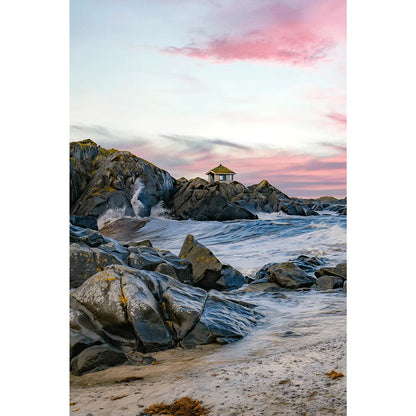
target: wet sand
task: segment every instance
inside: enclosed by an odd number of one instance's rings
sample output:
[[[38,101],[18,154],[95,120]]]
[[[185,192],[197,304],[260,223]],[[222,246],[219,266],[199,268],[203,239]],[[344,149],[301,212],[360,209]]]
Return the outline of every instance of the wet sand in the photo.
[[[294,415],[320,416],[331,415],[346,415],[346,349],[345,313],[333,317],[337,321],[323,337],[287,337],[268,345],[263,349],[257,349],[250,354],[230,358],[230,354],[222,354],[230,346],[211,345],[185,350],[180,348],[149,354],[156,359],[158,364],[133,366],[127,365],[77,377],[71,375],[70,414],[100,416],[133,416],[141,414],[146,407],[158,402],[170,403],[179,398],[186,396],[202,401],[202,405],[210,407],[210,415],[232,416],[243,415],[249,416]],[[332,370],[342,372],[345,376],[333,379],[326,375]],[[119,382],[126,377],[142,377],[136,381]],[[231,344],[235,350],[240,342]]]

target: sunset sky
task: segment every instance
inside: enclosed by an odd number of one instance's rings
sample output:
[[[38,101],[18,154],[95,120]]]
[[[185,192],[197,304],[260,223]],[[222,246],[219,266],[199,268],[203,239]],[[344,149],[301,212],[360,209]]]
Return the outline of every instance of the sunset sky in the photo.
[[[236,180],[250,186],[264,178],[290,196],[315,197],[326,195],[346,196],[346,56],[346,0],[70,0],[71,104],[71,140],[90,138],[104,147],[130,151],[169,171],[175,178],[204,176],[205,172],[221,163],[237,172]]]

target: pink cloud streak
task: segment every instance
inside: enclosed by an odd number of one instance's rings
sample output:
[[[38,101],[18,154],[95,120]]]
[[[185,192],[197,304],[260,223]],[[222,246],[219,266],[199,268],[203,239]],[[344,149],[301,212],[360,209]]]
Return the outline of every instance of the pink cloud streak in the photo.
[[[331,50],[338,44],[345,42],[345,32],[346,20],[344,0],[304,0],[299,8],[273,2],[255,10],[252,18],[259,23],[257,28],[237,34],[213,36],[210,40],[181,47],[171,47],[164,49],[164,52],[218,62],[230,62],[240,60],[257,60],[277,62],[303,66],[310,66],[327,58]],[[241,16],[234,10],[234,14],[228,15],[228,23],[234,31],[241,22]]]

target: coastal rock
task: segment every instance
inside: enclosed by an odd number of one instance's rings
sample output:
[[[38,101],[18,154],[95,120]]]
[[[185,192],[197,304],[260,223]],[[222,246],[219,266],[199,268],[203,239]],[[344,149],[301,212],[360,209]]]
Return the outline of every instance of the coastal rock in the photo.
[[[321,259],[317,257],[311,257],[304,255],[300,255],[295,259],[291,261],[303,270],[308,273],[313,273],[318,267],[323,265],[324,261]]]
[[[127,358],[124,352],[107,344],[102,345],[97,345],[87,348],[71,360],[71,371],[73,374],[78,376],[88,372],[97,371],[125,363]]]
[[[197,241],[190,233],[185,239],[179,255],[180,258],[191,262],[192,266],[192,279],[191,284],[206,289],[204,290],[214,289],[221,290],[232,289],[236,289],[242,286],[245,282],[245,278],[240,272],[229,265],[223,265],[209,249]]]
[[[88,228],[94,230],[98,230],[97,220],[95,218],[86,216],[74,215],[74,216],[70,218],[70,220],[71,224],[84,228]]]
[[[218,183],[218,182],[210,184],[202,178],[197,178],[189,181],[177,183],[177,190],[169,206],[174,216],[178,219],[182,220],[186,219],[219,221],[241,219],[256,219],[257,216],[244,208],[230,201],[227,197],[234,194],[233,188],[233,184]]]
[[[290,198],[285,194],[273,186],[266,180],[263,180],[258,184],[249,186],[246,188],[239,194],[233,197],[231,201],[237,203],[249,210],[268,212],[268,213],[281,211],[289,215],[299,215],[303,216],[308,215],[319,215],[315,212],[294,199]]]
[[[237,289],[241,287],[246,281],[244,275],[230,265],[223,265],[221,271],[221,276],[215,283],[215,288],[218,290],[228,290]]]
[[[169,173],[145,160],[138,157],[128,152],[123,152],[112,149],[108,150],[102,148],[89,139],[81,142],[71,142],[70,147],[70,173],[71,195],[71,213],[97,218],[110,209],[124,212],[124,215],[131,216],[137,215],[142,217],[150,215],[151,208],[160,202],[169,203],[174,192],[174,180]]]
[[[265,265],[256,275],[256,280],[261,279],[266,277],[270,282],[275,283],[282,288],[290,289],[307,288],[316,283],[316,279],[314,277],[310,276],[298,266],[291,262],[286,262],[282,263],[273,263]]]
[[[79,287],[71,291],[71,367],[74,375],[100,367],[103,362],[108,365],[113,365],[112,356],[109,362],[100,359],[90,358],[93,346],[101,346],[103,350],[131,351],[132,348],[141,353],[171,348],[186,338],[184,342],[187,346],[214,342],[225,343],[240,339],[251,330],[260,315],[254,310],[255,306],[213,291],[208,295],[205,290],[185,284],[167,275],[151,271],[139,270],[127,266],[113,265],[89,278]]]
[[[336,276],[326,275],[322,275],[324,276],[320,276],[317,280],[317,288],[321,290],[327,290],[341,288],[343,287],[344,281],[342,278]]]
[[[175,343],[166,325],[160,312],[160,306],[145,282],[132,273],[125,271],[122,276],[122,280],[121,287],[122,289],[120,297],[125,306],[129,321],[132,323],[141,352],[154,351],[160,349],[164,349],[174,347]]]
[[[91,248],[84,244],[75,244],[70,245],[70,288],[74,288],[78,287],[91,276],[98,272],[103,270],[108,266],[112,264],[120,264],[124,263],[119,258],[119,257],[112,254],[96,248]]]
[[[347,278],[347,265],[346,263],[343,263],[339,264],[334,267],[327,267],[321,268],[315,272],[315,276],[319,278],[320,277],[325,275],[332,276],[336,276],[341,278],[344,280],[348,279]]]
[[[156,272],[167,275],[175,279],[178,279],[175,270],[170,264],[166,263],[161,263],[156,267],[155,272]]]
[[[203,289],[180,286],[171,286],[162,295],[164,309],[169,317],[176,339],[179,340],[183,339],[194,326],[200,318],[204,308],[207,297],[207,292]]]
[[[85,349],[91,346],[107,343],[105,340],[100,334],[99,328],[95,327],[93,323],[85,311],[82,310],[82,306],[76,302],[73,298],[71,298],[70,321],[70,357],[71,359]]]
[[[204,312],[192,331],[182,340],[181,344],[186,347],[192,347],[196,345],[212,343],[214,342],[222,344],[232,342],[242,338],[250,332],[255,324],[258,316],[254,310],[246,304],[242,304],[234,300],[220,295],[219,293],[211,292],[206,300]]]
[[[222,265],[221,263],[210,250],[197,241],[190,233],[185,239],[178,257],[189,261],[192,263],[193,277],[193,284],[206,289],[213,288],[216,282],[221,276]]]
[[[128,265],[134,268],[153,271],[159,266],[170,275],[175,276],[182,282],[192,282],[192,266],[191,262],[181,258],[166,250],[158,250],[152,247],[150,242],[132,243],[123,245],[114,239],[103,236],[100,232],[71,225],[70,230],[71,241],[70,250],[70,287],[73,288],[79,287],[83,282],[96,273],[103,270],[108,266],[113,264],[122,265]]]

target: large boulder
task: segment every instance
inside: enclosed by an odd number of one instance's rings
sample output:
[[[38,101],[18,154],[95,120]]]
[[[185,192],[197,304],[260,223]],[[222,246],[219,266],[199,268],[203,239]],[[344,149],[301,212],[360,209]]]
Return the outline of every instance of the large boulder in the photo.
[[[245,282],[245,278],[240,272],[229,265],[222,264],[212,252],[212,251],[197,241],[190,233],[185,239],[179,254],[180,258],[191,262],[192,266],[192,279],[191,284],[198,286],[207,290],[212,289],[224,290],[229,289],[236,289],[242,286]]]
[[[191,332],[182,340],[181,345],[188,347],[192,347],[199,344],[218,343],[222,344],[232,342],[241,339],[251,331],[259,314],[255,312],[252,306],[228,297],[222,296],[214,291],[209,294],[205,304],[205,309],[200,319]]]
[[[73,225],[94,230],[98,230],[97,220],[94,218],[86,216],[74,215],[74,216],[70,218],[70,221]]]
[[[125,363],[127,361],[127,357],[123,351],[107,344],[95,345],[87,348],[71,360],[71,372],[75,375],[81,375],[88,372],[97,371]]]
[[[127,265],[137,269],[153,271],[158,268],[161,273],[165,272],[169,275],[175,277],[183,282],[192,282],[192,266],[191,262],[181,258],[166,250],[160,250],[153,248],[149,242],[133,243],[121,244],[117,241],[111,238],[103,236],[100,232],[75,226],[71,224],[70,229],[71,244],[70,247],[70,287],[73,288],[79,287],[83,282],[96,273],[103,270],[108,266],[113,264],[120,265]]]
[[[321,290],[328,290],[332,289],[343,288],[344,280],[341,278],[336,276],[326,275],[322,275],[324,276],[320,276],[317,280],[317,288]]]
[[[186,339],[183,344],[188,346],[213,342],[225,343],[240,339],[251,330],[260,314],[254,311],[254,306],[232,298],[223,296],[218,292],[213,291],[209,296],[205,290],[185,284],[165,274],[118,265],[113,265],[90,277],[79,287],[71,291],[71,367],[74,374],[101,369],[103,365],[116,365],[125,358],[122,354],[132,349],[141,353],[166,349],[172,347]]]
[[[97,218],[110,209],[122,211],[127,215],[149,216],[152,207],[161,202],[166,203],[170,201],[174,191],[174,180],[169,173],[145,160],[138,157],[128,152],[121,152],[113,149],[109,150],[103,149],[90,140],[78,142],[71,142],[70,147],[70,173],[71,195],[71,213],[86,216]]]
[[[232,191],[233,184],[217,184],[219,183],[209,184],[206,180],[199,178],[188,181],[177,182],[177,190],[169,206],[174,216],[178,219],[211,220],[216,220],[221,221],[225,220],[246,219],[256,219],[257,216],[244,208],[230,201],[229,197],[236,193]]]
[[[192,234],[188,234],[185,239],[178,257],[189,261],[192,263],[193,277],[193,281],[192,283],[206,289],[212,288],[217,280],[221,277],[222,264],[215,256],[212,251],[197,241]]]
[[[347,278],[347,264],[345,263],[341,263],[333,267],[325,267],[321,268],[315,272],[315,276],[319,278],[320,277],[325,275],[332,276],[336,276],[344,280],[348,279]]]
[[[284,262],[282,263],[273,263],[265,265],[256,275],[255,281],[256,280],[267,278],[269,282],[276,283],[280,288],[292,289],[307,288],[316,283],[316,278],[309,275],[298,266],[292,262]]]
[[[164,309],[169,317],[176,339],[179,340],[183,339],[199,320],[204,309],[206,298],[207,300],[207,292],[202,289],[171,285],[162,295]]]
[[[289,215],[299,215],[303,216],[308,215],[319,215],[295,199],[289,197],[278,189],[273,186],[266,180],[262,180],[259,184],[252,185],[247,187],[239,194],[234,196],[231,200],[231,202],[237,203],[241,206],[254,211],[259,211],[268,212],[268,213],[281,211]]]

